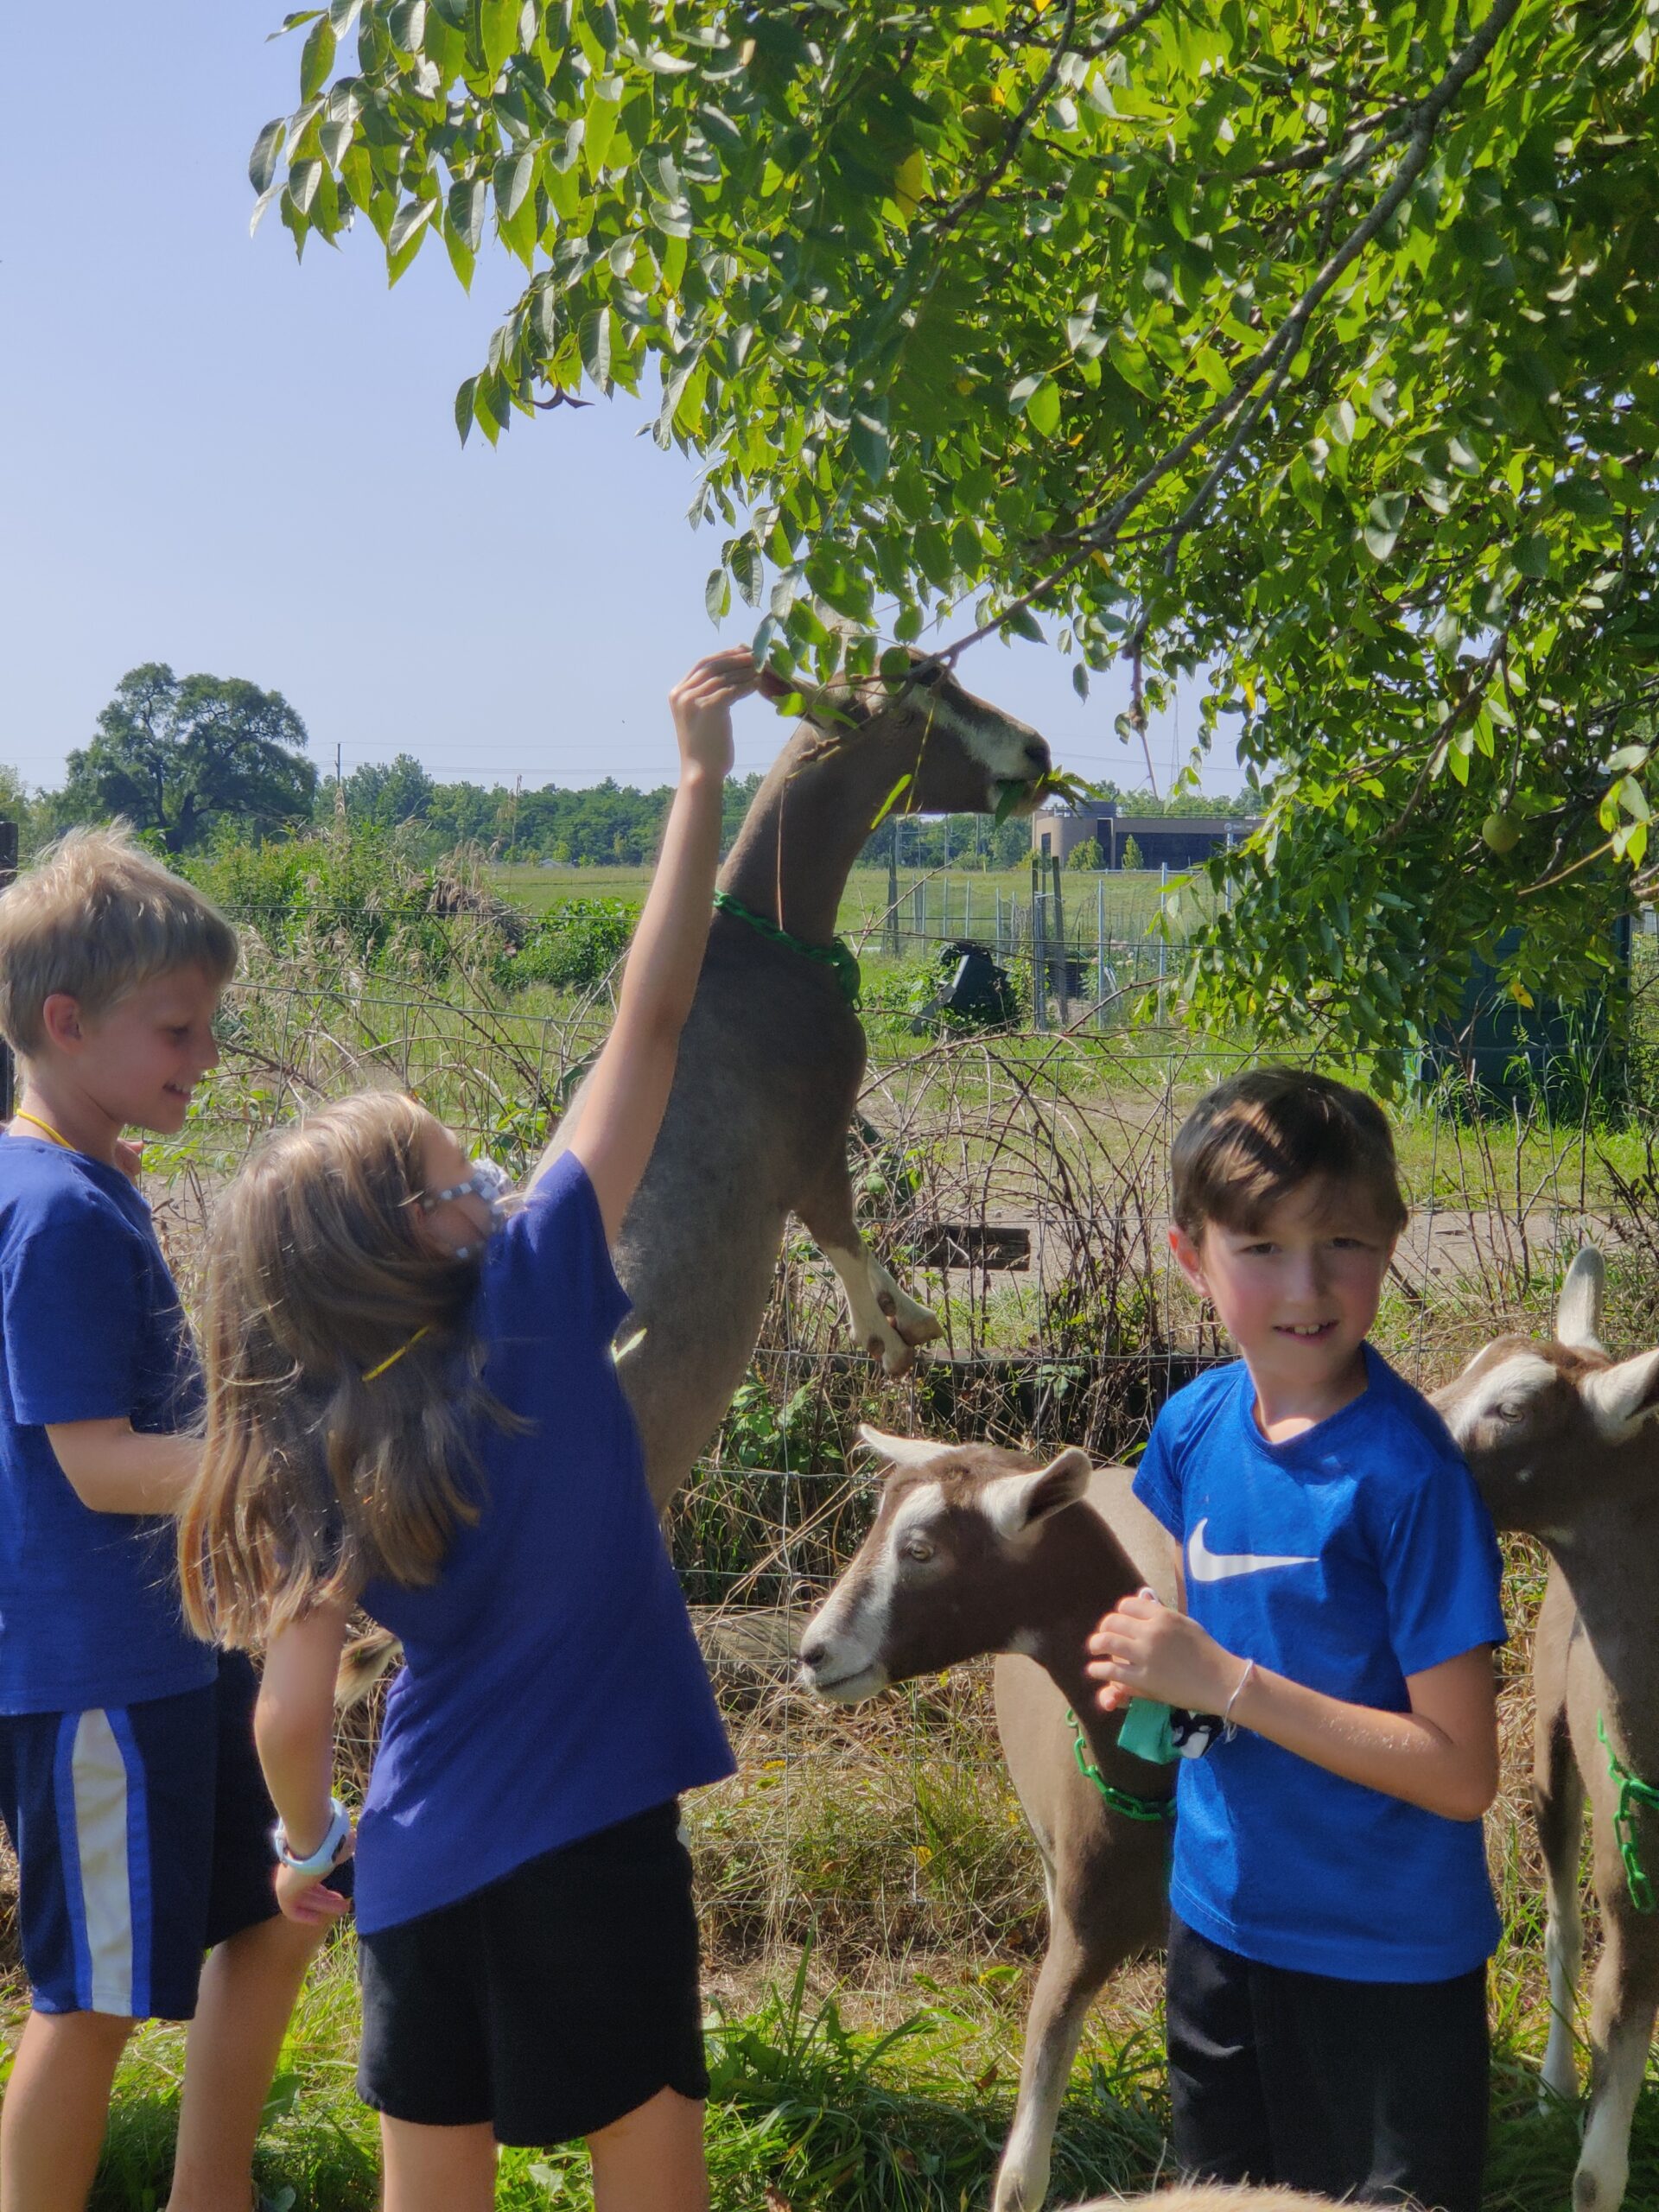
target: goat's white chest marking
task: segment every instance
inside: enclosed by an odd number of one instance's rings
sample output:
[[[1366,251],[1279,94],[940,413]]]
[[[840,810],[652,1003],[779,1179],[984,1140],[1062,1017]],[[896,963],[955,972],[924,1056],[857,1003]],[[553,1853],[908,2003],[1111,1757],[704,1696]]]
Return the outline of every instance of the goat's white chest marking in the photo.
[[[1214,1582],[1265,1570],[1318,1563],[1314,1555],[1265,1555],[1216,1554],[1210,1551],[1205,1539],[1209,1518],[1205,1516],[1194,1527],[1187,1546],[1187,1573],[1190,1579],[1200,1582]]]

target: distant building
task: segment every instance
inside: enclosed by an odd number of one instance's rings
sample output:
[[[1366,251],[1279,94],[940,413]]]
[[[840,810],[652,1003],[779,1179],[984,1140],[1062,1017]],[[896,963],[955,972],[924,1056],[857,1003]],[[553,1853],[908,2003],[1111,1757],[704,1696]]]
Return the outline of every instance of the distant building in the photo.
[[[1055,855],[1064,864],[1076,847],[1091,839],[1098,840],[1105,868],[1119,868],[1125,846],[1133,837],[1145,868],[1190,868],[1202,862],[1216,849],[1243,842],[1260,826],[1260,817],[1219,815],[1180,817],[1139,816],[1124,813],[1115,801],[1065,811],[1041,810],[1031,817],[1033,853]]]

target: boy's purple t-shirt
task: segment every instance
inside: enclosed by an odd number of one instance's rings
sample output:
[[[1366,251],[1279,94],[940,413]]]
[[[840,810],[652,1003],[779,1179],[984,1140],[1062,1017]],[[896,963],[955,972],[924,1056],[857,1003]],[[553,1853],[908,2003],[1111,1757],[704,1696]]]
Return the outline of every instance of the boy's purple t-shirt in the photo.
[[[359,1925],[369,1934],[452,1904],[537,1857],[734,1771],[734,1763],[645,1480],[639,1436],[615,1370],[611,1341],[629,1306],[611,1264],[596,1197],[578,1160],[563,1154],[487,1248],[474,1323],[488,1353],[484,1382],[522,1426],[479,1427],[480,1517],[454,1536],[435,1583],[417,1589],[376,1578],[362,1593],[365,1609],[403,1639],[406,1663],[394,1681],[359,1832],[355,1895]]]
[[[187,1324],[145,1201],[119,1170],[39,1138],[0,1136],[0,1714],[117,1707],[200,1688],[215,1679],[217,1655],[188,1632],[180,1609],[171,1519],[95,1511],[83,1504],[60,1469],[46,1433],[46,1426],[127,1417],[138,1432],[164,1433],[188,1426],[200,1409],[200,1382]]]

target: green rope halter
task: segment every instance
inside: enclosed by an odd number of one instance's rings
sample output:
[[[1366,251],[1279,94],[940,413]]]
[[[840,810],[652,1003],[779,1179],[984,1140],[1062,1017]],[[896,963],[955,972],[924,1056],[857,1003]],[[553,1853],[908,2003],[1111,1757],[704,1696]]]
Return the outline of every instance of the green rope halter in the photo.
[[[1066,1718],[1073,1734],[1074,1753],[1079,1773],[1095,1788],[1109,1808],[1135,1821],[1172,1823],[1177,1815],[1173,1797],[1154,1798],[1137,1796],[1108,1783],[1089,1754],[1087,1741],[1081,1724],[1073,1710],[1068,1709]]]
[[[716,890],[713,902],[715,910],[742,922],[766,939],[830,969],[848,1004],[855,1007],[859,1004],[861,980],[859,962],[851,948],[838,936],[827,946],[812,944],[793,934],[742,904],[730,893]]]
[[[1606,1732],[1603,1713],[1597,1714],[1597,1735],[1608,1756],[1609,1777],[1618,1784],[1618,1791],[1614,1815],[1614,1831],[1633,1907],[1639,1915],[1650,1916],[1659,1910],[1659,1900],[1643,1863],[1636,1837],[1635,1821],[1637,1808],[1659,1814],[1659,1788],[1634,1776],[1614,1754]]]

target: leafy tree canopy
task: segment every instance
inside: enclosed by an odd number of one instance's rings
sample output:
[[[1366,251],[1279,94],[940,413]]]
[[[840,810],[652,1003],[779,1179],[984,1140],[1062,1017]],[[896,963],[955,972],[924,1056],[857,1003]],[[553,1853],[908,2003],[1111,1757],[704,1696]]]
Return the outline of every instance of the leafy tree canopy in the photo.
[[[1396,1049],[1459,989],[1447,954],[1525,925],[1505,970],[1516,991],[1586,982],[1605,955],[1605,922],[1648,858],[1659,421],[1653,0],[1003,0],[945,9],[889,1],[338,0],[288,19],[304,34],[298,109],[260,134],[252,180],[301,244],[366,213],[397,276],[435,237],[466,283],[488,225],[525,267],[525,289],[456,397],[463,435],[596,389],[660,391],[656,435],[702,457],[696,513],[725,526],[711,608],[738,589],[760,612],[759,644],[782,665],[872,664],[880,633],[911,641],[944,615],[968,638],[1045,619],[1084,671],[1128,653],[1141,713],[1178,671],[1205,671],[1205,741],[1224,715],[1271,794],[1268,820],[1188,981],[1198,1011],[1324,1031],[1397,1067]]]
[[[55,804],[67,820],[126,816],[138,829],[157,832],[168,852],[187,852],[200,843],[217,819],[231,816],[256,834],[310,817],[315,791],[315,770],[300,751],[307,742],[306,726],[280,693],[264,691],[246,680],[195,674],[179,679],[165,664],[147,664],[125,674],[99,719],[98,734],[86,747],[68,754],[67,784]]]

